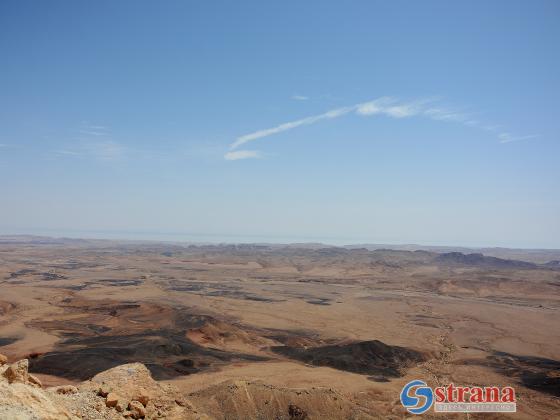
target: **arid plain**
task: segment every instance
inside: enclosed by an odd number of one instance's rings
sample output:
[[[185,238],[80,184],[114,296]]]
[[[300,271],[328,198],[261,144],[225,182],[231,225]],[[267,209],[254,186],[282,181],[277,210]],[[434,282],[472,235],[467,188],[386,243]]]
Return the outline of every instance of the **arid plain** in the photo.
[[[13,361],[28,357],[31,371],[46,385],[77,384],[118,365],[139,361],[148,367],[156,381],[175,386],[198,412],[212,418],[304,418],[289,408],[296,406],[310,418],[400,418],[407,415],[398,398],[403,385],[413,379],[423,379],[430,385],[453,383],[464,385],[513,385],[518,395],[518,418],[551,418],[560,416],[560,262],[560,254],[515,251],[516,260],[467,253],[331,247],[316,245],[193,245],[20,237],[4,237],[0,239],[0,352]],[[495,414],[483,418],[509,417]]]

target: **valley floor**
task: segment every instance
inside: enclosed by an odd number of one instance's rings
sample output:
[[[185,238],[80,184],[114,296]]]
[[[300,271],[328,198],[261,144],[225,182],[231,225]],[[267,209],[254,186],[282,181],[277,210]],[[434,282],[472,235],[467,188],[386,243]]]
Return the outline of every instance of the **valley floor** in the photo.
[[[78,384],[121,364],[139,362],[145,365],[159,384],[175,388],[200,412],[212,418],[243,418],[261,413],[261,418],[290,418],[289,407],[292,401],[312,418],[322,418],[329,410],[334,419],[333,401],[339,401],[343,416],[401,417],[407,413],[398,401],[401,388],[412,379],[422,379],[432,386],[444,384],[515,386],[518,398],[518,418],[550,418],[560,416],[560,269],[551,265],[433,252],[267,246],[185,246],[168,244],[97,241],[28,239],[0,241],[0,351],[11,361],[28,358],[31,372],[47,386]]]

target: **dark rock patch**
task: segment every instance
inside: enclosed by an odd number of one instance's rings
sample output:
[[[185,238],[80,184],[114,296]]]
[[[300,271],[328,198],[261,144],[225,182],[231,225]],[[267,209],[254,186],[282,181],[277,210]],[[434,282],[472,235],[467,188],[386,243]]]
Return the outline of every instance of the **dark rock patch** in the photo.
[[[383,376],[369,376],[367,379],[371,381],[381,383],[389,382],[391,381],[387,378]]]
[[[9,273],[8,279],[13,279],[17,278],[21,276],[25,276],[36,273],[36,271],[32,269],[22,269],[17,271]]]
[[[185,338],[181,331],[162,330],[137,334],[116,336],[76,337],[68,338],[61,343],[56,351],[45,353],[30,361],[30,371],[73,379],[85,380],[100,372],[122,364],[136,362],[144,363],[150,370],[155,379],[159,380],[172,378],[177,376],[194,373],[217,364],[234,361],[261,361],[267,359],[262,357],[204,348]]]
[[[68,279],[69,278],[63,275],[50,272],[43,272],[42,274],[41,272],[42,280],[46,281],[59,280],[61,280]]]
[[[306,411],[294,404],[290,404],[288,408],[288,413],[290,417],[291,420],[304,420],[308,418],[308,415]]]
[[[0,347],[6,346],[16,342],[20,339],[16,337],[0,337]]]
[[[168,288],[171,289],[169,290],[184,292],[195,292],[205,290],[206,286],[202,284],[193,283],[195,284],[189,283],[176,282]]]
[[[137,286],[142,284],[143,282],[142,280],[132,279],[102,279],[100,280],[96,280],[96,283],[101,283],[106,284],[110,286],[120,287],[133,286]]]
[[[269,303],[278,302],[282,302],[282,300],[273,299],[261,296],[248,293],[238,290],[216,290],[203,294],[206,296],[217,296],[230,298],[237,299],[241,299],[253,301],[264,302],[271,302]]]
[[[464,364],[482,365],[490,367],[507,377],[515,378],[528,388],[555,396],[560,398],[560,361],[544,358],[532,356],[520,356],[502,352],[495,352],[484,360],[468,360]]]
[[[427,356],[421,352],[400,346],[391,346],[377,340],[368,341],[339,345],[331,345],[309,348],[299,348],[284,346],[272,347],[273,352],[316,366],[326,366],[341,370],[374,376],[397,377],[401,376],[404,370],[421,362],[427,360]]]
[[[494,257],[486,256],[480,253],[464,254],[460,252],[450,252],[438,255],[434,260],[437,263],[441,265],[454,265],[480,267],[488,268],[509,269],[507,268],[516,269],[522,269],[520,268],[528,269],[537,268],[536,264],[528,262],[515,260],[511,260]]]

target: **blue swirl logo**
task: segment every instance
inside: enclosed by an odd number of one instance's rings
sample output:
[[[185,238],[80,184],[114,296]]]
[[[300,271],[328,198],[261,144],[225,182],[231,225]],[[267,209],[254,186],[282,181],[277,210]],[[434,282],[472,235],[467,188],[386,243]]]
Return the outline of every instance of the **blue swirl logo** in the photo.
[[[432,406],[433,400],[433,391],[424,381],[418,380],[413,380],[404,386],[400,395],[400,400],[402,404],[407,410],[409,412],[413,414],[423,414]]]

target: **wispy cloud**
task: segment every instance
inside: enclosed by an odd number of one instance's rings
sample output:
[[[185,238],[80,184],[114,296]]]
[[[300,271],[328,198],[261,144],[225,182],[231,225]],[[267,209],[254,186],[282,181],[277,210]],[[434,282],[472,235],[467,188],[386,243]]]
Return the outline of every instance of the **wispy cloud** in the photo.
[[[499,134],[500,143],[507,143],[519,141],[528,140],[533,139],[539,137],[536,135],[518,136],[514,136],[509,133],[505,132]]]
[[[463,113],[443,108],[429,108],[424,111],[424,113],[427,117],[437,121],[448,121],[460,123],[473,126],[479,123],[475,120],[471,119],[468,114]]]
[[[82,134],[94,136],[106,136],[107,134],[107,133],[102,131],[86,130],[80,130],[78,131]]]
[[[502,127],[495,125],[483,124],[466,113],[441,106],[436,106],[437,98],[426,98],[406,102],[392,97],[382,97],[370,101],[331,110],[324,113],[288,122],[240,136],[230,146],[230,150],[234,150],[247,143],[270,136],[291,130],[303,126],[315,124],[321,121],[338,118],[351,113],[362,116],[370,116],[381,115],[397,119],[416,117],[427,118],[436,121],[451,122],[496,133],[501,143],[530,139],[537,136],[529,136],[517,137],[503,131]],[[232,159],[232,151],[223,156],[228,160],[233,160],[256,156],[241,157]],[[258,151],[249,151],[253,154],[258,154]]]
[[[289,122],[270,128],[256,131],[239,137],[230,145],[230,149],[235,149],[242,145],[255,140],[290,130],[301,126],[314,124],[323,120],[338,118],[347,114],[355,112],[356,114],[364,116],[369,116],[377,114],[383,114],[390,117],[397,118],[402,118],[414,116],[420,114],[431,100],[426,99],[406,103],[400,102],[397,99],[389,97],[383,97],[374,100],[354,105],[331,110],[324,113]]]
[[[354,106],[358,115],[367,116],[378,114],[382,114],[394,118],[403,118],[415,116],[421,114],[426,108],[426,104],[435,101],[432,99],[426,99],[403,103],[392,97],[384,97],[360,104]]]
[[[88,136],[95,136],[97,137],[102,136],[106,136],[110,134],[110,130],[108,127],[101,125],[90,124],[90,123],[84,121],[82,124],[81,128],[77,131],[81,134]]]
[[[309,99],[311,99],[307,96],[306,96],[298,94],[293,94],[295,95],[292,95],[291,99],[299,101],[305,101]]]
[[[54,153],[61,156],[84,158],[89,158],[101,161],[112,161],[120,159],[125,156],[126,148],[122,145],[114,141],[106,140],[108,141],[86,141],[82,142],[75,147],[55,150]]]
[[[240,150],[236,151],[231,151],[225,154],[224,158],[227,160],[239,160],[243,159],[260,158],[262,157],[262,155],[259,151],[253,150]]]
[[[112,141],[104,141],[100,142],[90,142],[85,144],[85,149],[88,154],[100,160],[108,161],[113,160],[120,158],[124,155],[125,148],[120,144],[116,142]]]
[[[130,151],[118,142],[111,139],[111,131],[109,127],[102,125],[92,124],[87,121],[82,121],[77,131],[80,135],[76,138],[75,143],[53,151],[52,152],[60,156],[94,159],[100,161],[113,161],[124,157]]]
[[[356,107],[345,107],[336,109],[317,115],[281,124],[272,128],[260,130],[237,138],[235,142],[230,145],[230,149],[235,149],[246,143],[275,134],[294,129],[295,128],[306,125],[310,125],[322,120],[337,118],[348,113],[353,111]]]
[[[74,156],[80,156],[82,153],[76,151],[70,150],[60,149],[61,150],[56,150],[53,152],[59,155]]]

